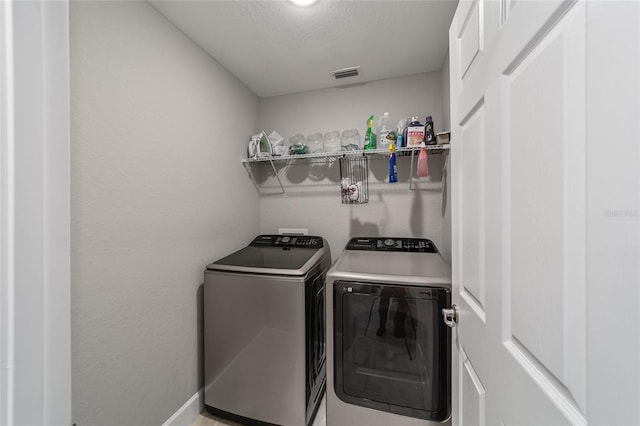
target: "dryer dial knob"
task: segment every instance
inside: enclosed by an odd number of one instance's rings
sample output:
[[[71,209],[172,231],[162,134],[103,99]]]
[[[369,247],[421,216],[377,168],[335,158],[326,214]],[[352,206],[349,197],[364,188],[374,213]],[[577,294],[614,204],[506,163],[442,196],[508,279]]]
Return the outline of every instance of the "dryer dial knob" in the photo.
[[[388,239],[384,240],[384,245],[387,247],[391,247],[395,245],[395,241],[392,239]]]

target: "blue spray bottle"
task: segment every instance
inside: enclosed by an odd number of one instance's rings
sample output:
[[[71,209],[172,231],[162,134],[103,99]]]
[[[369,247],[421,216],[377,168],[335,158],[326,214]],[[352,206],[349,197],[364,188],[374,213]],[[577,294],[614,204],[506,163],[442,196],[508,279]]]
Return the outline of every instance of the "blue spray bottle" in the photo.
[[[389,143],[389,183],[393,183],[397,182],[396,158],[395,148],[393,143]]]

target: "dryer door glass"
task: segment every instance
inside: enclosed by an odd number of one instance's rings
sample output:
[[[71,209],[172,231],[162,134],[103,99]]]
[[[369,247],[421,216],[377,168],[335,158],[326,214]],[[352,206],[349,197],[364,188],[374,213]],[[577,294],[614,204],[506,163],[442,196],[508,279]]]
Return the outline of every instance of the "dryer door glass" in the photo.
[[[409,416],[438,421],[446,420],[450,413],[450,331],[443,323],[440,311],[450,303],[450,293],[445,288],[373,284],[354,282],[339,282],[334,286],[335,308],[335,390],[340,399],[349,403]]]

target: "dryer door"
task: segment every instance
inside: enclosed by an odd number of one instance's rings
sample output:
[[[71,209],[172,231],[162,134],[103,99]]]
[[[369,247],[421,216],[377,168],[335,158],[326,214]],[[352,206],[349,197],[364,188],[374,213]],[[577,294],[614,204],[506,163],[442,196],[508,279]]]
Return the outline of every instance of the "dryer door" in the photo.
[[[430,420],[443,421],[450,416],[450,329],[444,325],[440,312],[442,308],[450,306],[450,291],[444,288],[338,281],[334,287],[335,392],[344,402],[398,414]]]

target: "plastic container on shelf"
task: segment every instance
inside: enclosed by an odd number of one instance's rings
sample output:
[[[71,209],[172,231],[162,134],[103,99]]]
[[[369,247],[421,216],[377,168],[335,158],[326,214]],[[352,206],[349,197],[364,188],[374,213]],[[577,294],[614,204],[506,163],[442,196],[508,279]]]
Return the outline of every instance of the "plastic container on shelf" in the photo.
[[[295,134],[289,138],[289,142],[288,153],[290,155],[294,155],[305,154],[307,151],[306,140],[304,134]]]
[[[432,118],[432,116],[427,116],[425,120],[425,128],[424,141],[426,145],[435,145],[436,143],[436,137],[434,131],[434,124]]]
[[[379,121],[377,129],[377,148],[384,149],[388,149],[390,144],[396,144],[396,135],[394,123],[390,117],[388,112],[385,112]]]
[[[307,137],[307,145],[310,153],[317,153],[324,152],[324,139],[322,134],[318,132],[319,133],[314,133],[308,136]]]
[[[302,134],[295,134],[289,138],[289,145],[301,144],[305,144],[306,142],[305,136]]]
[[[404,131],[404,142],[406,147],[411,148],[419,148],[424,141],[425,128],[424,125],[420,123],[418,116],[413,116],[410,122],[407,126]]]
[[[345,151],[352,151],[362,149],[362,143],[361,145],[360,135],[357,129],[350,129],[342,132],[341,139],[341,149]]]
[[[341,137],[339,131],[333,130],[335,131],[329,131],[324,134],[324,152],[336,152],[341,151]]]
[[[397,140],[395,146],[397,148],[402,148],[406,146],[406,141],[404,141],[404,129],[405,129],[409,119],[408,118],[404,118],[398,121],[396,132],[397,130],[396,136]]]

